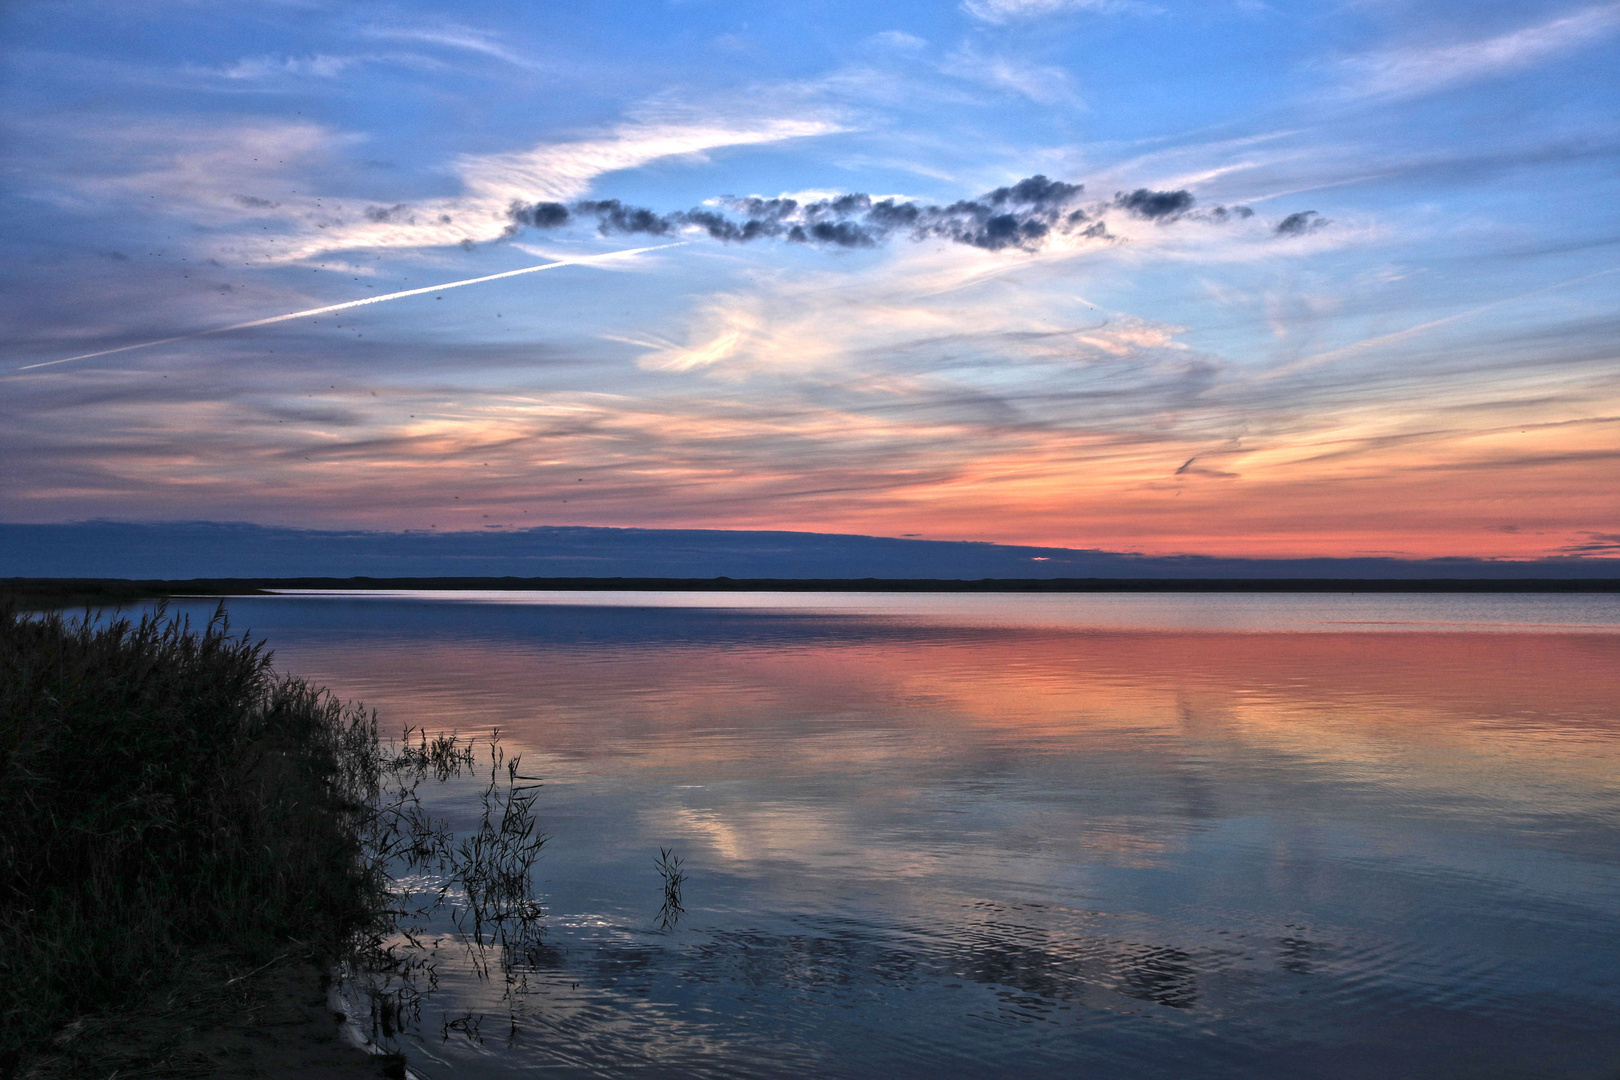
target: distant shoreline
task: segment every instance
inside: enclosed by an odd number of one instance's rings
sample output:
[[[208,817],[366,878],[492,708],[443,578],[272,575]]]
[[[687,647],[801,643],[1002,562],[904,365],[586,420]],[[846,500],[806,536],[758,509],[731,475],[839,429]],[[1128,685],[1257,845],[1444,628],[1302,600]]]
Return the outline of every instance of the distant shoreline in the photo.
[[[1173,578],[911,579],[588,577],[454,577],[335,577],[178,579],[18,578],[0,579],[0,600],[9,599],[24,608],[114,605],[170,597],[212,597],[272,595],[278,590],[559,591],[980,593],[1422,593],[1427,594],[1620,593],[1620,578],[1448,578],[1414,579],[1287,578]]]

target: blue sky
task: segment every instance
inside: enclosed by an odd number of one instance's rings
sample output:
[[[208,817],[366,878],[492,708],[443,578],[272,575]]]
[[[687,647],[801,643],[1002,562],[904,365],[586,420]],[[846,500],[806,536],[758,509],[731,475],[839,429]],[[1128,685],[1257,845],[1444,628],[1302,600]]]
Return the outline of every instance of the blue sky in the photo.
[[[968,0],[960,3],[264,4],[10,4],[3,18],[3,243],[0,517],[12,521],[204,519],[443,530],[554,524],[782,528],[1226,555],[1600,555],[1620,550],[1620,214],[1616,214],[1620,4],[1167,3]],[[805,208],[853,192],[899,207],[947,208],[1037,175],[1084,187],[1053,204],[995,203],[1042,230],[1004,244],[953,210],[923,230]],[[663,244],[675,245],[352,310],[60,363],[51,361],[426,285]],[[744,243],[713,239],[689,212],[745,223],[744,197],[795,199],[776,234]],[[651,211],[655,232],[624,232],[580,202],[612,199]],[[569,213],[555,228],[521,224],[510,208],[556,203]],[[860,244],[789,236],[820,214]]]

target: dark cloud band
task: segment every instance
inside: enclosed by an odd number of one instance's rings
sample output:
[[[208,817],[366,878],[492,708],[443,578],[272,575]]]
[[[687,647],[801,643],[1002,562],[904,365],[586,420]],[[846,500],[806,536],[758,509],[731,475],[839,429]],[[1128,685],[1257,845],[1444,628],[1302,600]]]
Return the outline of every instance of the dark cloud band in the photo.
[[[1138,189],[1132,193],[1116,193],[1115,204],[1141,218],[1156,220],[1178,218],[1192,207],[1195,200],[1191,193],[1184,190],[1166,191],[1153,191],[1146,189]]]
[[[1276,235],[1282,237],[1290,237],[1301,236],[1324,227],[1329,223],[1314,210],[1291,213],[1273,228]]]
[[[557,228],[578,218],[593,219],[600,233],[664,236],[692,226],[725,243],[743,243],[770,238],[791,242],[850,249],[875,247],[899,235],[916,240],[939,238],[988,250],[1037,250],[1054,236],[1073,235],[1102,240],[1110,237],[1101,215],[1111,206],[1140,218],[1167,224],[1189,217],[1217,223],[1254,216],[1249,207],[1218,207],[1194,213],[1195,196],[1185,190],[1120,192],[1111,203],[1079,206],[1085,186],[1036,175],[971,199],[940,206],[853,193],[805,203],[791,198],[725,198],[716,201],[720,209],[702,208],[666,213],[624,204],[618,199],[586,200],[567,205],[558,202],[512,203],[509,233],[523,227]],[[1324,224],[1309,213],[1287,217],[1274,231],[1280,236],[1296,235]]]

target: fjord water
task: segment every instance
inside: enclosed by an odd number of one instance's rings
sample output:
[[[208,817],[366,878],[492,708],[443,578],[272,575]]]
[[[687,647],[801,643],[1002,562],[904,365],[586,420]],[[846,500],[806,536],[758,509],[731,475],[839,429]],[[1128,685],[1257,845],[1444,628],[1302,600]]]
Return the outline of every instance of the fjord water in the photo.
[[[592,1076],[1609,1077],[1620,1070],[1620,597],[440,593],[304,595],[230,600],[231,622],[269,640],[278,665],[377,708],[385,723],[482,734],[492,728],[545,784],[538,809],[550,840],[538,868],[547,948],[509,982],[456,960],[451,926],[438,926],[436,984],[401,1044],[423,1077]],[[685,860],[684,918],[661,930],[658,849],[671,847]],[[439,809],[465,822],[471,788],[449,786]]]

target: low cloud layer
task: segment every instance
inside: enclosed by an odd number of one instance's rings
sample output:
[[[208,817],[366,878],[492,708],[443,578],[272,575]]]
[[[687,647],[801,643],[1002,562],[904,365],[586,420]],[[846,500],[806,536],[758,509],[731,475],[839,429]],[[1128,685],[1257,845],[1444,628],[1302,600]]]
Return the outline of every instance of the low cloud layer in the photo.
[[[509,212],[511,233],[523,227],[559,228],[577,219],[593,219],[601,234],[669,235],[694,227],[721,241],[743,243],[765,238],[839,248],[872,248],[899,236],[918,241],[938,238],[994,252],[1011,248],[1034,252],[1056,238],[1110,239],[1105,216],[1110,209],[1165,224],[1188,218],[1220,222],[1254,216],[1249,207],[1218,207],[1194,213],[1195,197],[1187,190],[1156,191],[1144,188],[1118,195],[1111,201],[1084,201],[1084,185],[1036,176],[945,206],[852,193],[805,203],[792,198],[725,197],[705,207],[665,213],[612,200],[513,202]],[[1279,235],[1291,235],[1307,227],[1279,228]]]

